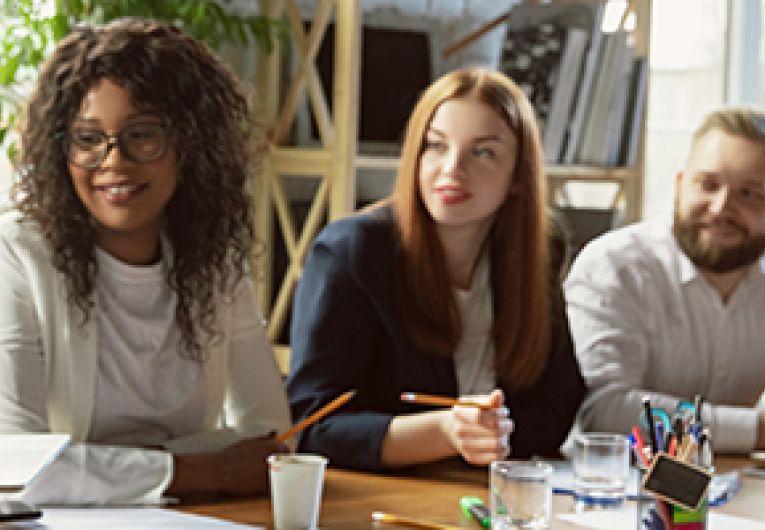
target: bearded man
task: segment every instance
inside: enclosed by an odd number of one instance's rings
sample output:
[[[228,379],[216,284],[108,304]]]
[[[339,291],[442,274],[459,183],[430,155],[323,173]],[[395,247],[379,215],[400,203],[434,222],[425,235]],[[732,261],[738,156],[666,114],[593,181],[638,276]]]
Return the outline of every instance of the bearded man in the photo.
[[[643,396],[649,396],[652,404],[672,413],[680,401],[703,395],[702,419],[710,429],[716,451],[743,452],[765,448],[765,409],[757,407],[765,386],[765,263],[760,262],[765,246],[765,113],[759,109],[725,108],[709,114],[694,134],[685,168],[677,173],[674,223],[639,223],[608,233],[589,244],[576,259],[566,282],[567,309],[579,363],[591,391],[580,412],[579,424],[583,430],[628,433],[640,416]]]

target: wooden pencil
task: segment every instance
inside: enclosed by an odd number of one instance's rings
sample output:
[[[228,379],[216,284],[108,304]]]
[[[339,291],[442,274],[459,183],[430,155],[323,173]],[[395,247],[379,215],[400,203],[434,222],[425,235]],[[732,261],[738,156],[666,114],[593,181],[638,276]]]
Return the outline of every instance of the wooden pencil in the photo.
[[[426,530],[459,530],[459,528],[452,526],[444,525],[427,521],[415,519],[398,515],[379,512],[373,512],[372,517],[373,521],[388,524],[392,524]]]
[[[276,441],[281,442],[285,441],[307,427],[318,421],[349,401],[355,394],[356,390],[349,390],[336,398],[307,417],[296,424],[286,431],[275,437]]]
[[[479,408],[485,410],[490,410],[494,408],[490,405],[474,401],[457,398],[410,392],[403,392],[400,397],[402,401],[413,403],[448,407],[459,406]]]

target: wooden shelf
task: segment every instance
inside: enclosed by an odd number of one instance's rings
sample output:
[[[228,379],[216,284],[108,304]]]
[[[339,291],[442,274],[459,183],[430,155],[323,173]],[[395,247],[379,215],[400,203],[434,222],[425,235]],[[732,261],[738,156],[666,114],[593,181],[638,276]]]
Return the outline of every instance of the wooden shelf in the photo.
[[[354,162],[355,169],[387,170],[392,171],[397,171],[399,159],[397,156],[383,156],[361,155],[356,155]]]
[[[639,169],[628,167],[607,167],[580,165],[562,166],[564,165],[549,165],[546,168],[548,178],[557,180],[576,181],[590,181],[599,182],[603,181],[610,182],[622,182],[634,178],[639,178],[641,173]]]

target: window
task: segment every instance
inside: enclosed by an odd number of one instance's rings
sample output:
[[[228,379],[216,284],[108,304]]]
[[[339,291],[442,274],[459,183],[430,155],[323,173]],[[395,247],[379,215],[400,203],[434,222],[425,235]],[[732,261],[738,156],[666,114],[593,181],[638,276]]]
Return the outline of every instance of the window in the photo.
[[[649,218],[669,216],[673,210],[674,190],[674,176],[683,166],[688,150],[690,135],[704,115],[725,101],[727,3],[716,0],[674,0],[670,2],[654,0],[651,22],[650,78],[646,128],[644,197],[643,216]]]

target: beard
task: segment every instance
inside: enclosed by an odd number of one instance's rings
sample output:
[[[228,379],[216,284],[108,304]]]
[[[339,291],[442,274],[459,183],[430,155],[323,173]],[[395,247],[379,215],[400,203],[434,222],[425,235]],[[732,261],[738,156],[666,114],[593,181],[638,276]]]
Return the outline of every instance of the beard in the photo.
[[[765,251],[765,234],[752,236],[746,227],[728,221],[734,227],[741,231],[744,238],[741,243],[731,246],[724,246],[711,242],[700,240],[700,223],[688,218],[681,219],[676,209],[673,227],[673,233],[680,248],[699,269],[715,273],[725,273],[749,266],[757,261]]]

